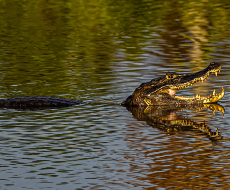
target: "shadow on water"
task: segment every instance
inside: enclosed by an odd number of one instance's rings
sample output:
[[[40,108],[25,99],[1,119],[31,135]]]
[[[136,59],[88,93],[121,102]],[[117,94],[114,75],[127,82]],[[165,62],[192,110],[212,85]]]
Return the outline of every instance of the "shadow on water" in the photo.
[[[208,137],[211,141],[214,141],[222,139],[221,133],[217,129],[215,132],[211,130],[208,126],[205,121],[201,122],[194,121],[191,119],[184,116],[183,115],[183,111],[187,110],[200,111],[207,109],[213,111],[213,115],[217,111],[218,111],[222,112],[223,116],[225,112],[224,107],[218,104],[205,104],[201,105],[188,105],[172,106],[174,107],[168,106],[156,106],[140,107],[134,106],[136,107],[127,107],[127,110],[131,111],[133,116],[138,120],[141,121],[146,121],[147,124],[162,131],[166,132],[169,134],[174,134],[179,132],[188,131],[192,131],[196,133],[197,131]]]

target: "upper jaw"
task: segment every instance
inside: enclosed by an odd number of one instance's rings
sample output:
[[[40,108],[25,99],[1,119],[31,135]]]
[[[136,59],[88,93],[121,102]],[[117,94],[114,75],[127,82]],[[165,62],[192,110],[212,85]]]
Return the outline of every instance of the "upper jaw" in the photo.
[[[214,63],[210,63],[210,65],[206,68],[201,71],[191,74],[185,74],[177,79],[177,84],[176,86],[174,81],[170,82],[172,83],[167,85],[170,87],[168,88],[177,90],[190,86],[192,86],[194,83],[201,82],[203,83],[207,78],[210,74],[211,73],[215,73],[216,77],[217,76],[217,72],[220,72],[221,67],[222,66],[218,63],[212,62]]]

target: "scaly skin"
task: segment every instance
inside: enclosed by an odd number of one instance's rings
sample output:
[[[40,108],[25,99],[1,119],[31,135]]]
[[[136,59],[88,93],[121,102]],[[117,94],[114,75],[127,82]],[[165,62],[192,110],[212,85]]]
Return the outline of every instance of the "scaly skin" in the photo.
[[[15,98],[1,99],[0,102],[0,107],[17,109],[30,110],[49,109],[59,108],[72,106],[75,105],[81,104],[84,102],[80,101],[76,101],[71,99],[58,98],[54,97],[17,97]]]
[[[224,96],[224,89],[222,88],[222,93],[216,94],[214,90],[212,95],[206,97],[202,97],[198,95],[192,98],[186,97],[175,96],[175,93],[180,89],[184,88],[193,84],[200,81],[204,81],[210,73],[217,73],[221,67],[219,63],[212,62],[206,69],[193,74],[179,74],[171,72],[166,74],[165,76],[154,79],[147,83],[143,83],[134,91],[132,95],[127,98],[122,104],[126,106],[135,106],[166,105],[182,105],[201,104],[217,102],[219,100]],[[19,97],[15,98],[1,99],[0,102],[0,107],[18,109],[27,109],[31,110],[42,109],[49,109],[66,107],[76,105],[84,103],[83,102],[70,99],[59,98],[53,97]]]
[[[139,106],[144,105],[142,106],[157,105],[168,105],[195,104],[199,104],[212,103],[216,102],[221,99],[224,95],[224,90],[222,87],[222,93],[216,94],[214,89],[213,94],[206,97],[201,97],[200,95],[196,95],[196,97],[185,97],[175,96],[176,92],[181,89],[191,85],[200,81],[204,82],[210,73],[215,73],[217,77],[217,72],[220,71],[221,65],[213,61],[207,68],[195,73],[191,74],[179,74],[172,72],[168,73],[167,72],[165,76],[154,79],[147,83],[143,83],[122,103],[122,105],[129,106]]]

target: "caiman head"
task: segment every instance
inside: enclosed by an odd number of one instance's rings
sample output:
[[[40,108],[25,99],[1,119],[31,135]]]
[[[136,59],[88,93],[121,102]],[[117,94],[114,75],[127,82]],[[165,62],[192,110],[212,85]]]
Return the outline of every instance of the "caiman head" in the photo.
[[[208,67],[198,72],[191,74],[178,74],[174,72],[168,72],[165,76],[154,79],[149,82],[143,83],[134,91],[132,95],[127,98],[122,104],[127,106],[152,105],[162,105],[197,104],[201,104],[212,103],[216,102],[221,99],[224,95],[224,89],[218,94],[216,94],[214,89],[212,94],[208,96],[204,97],[197,95],[194,97],[190,97],[176,96],[175,93],[179,90],[189,86],[191,86],[195,83],[200,82],[204,82],[210,73],[215,73],[216,77],[219,70],[220,72],[221,65],[213,61]]]

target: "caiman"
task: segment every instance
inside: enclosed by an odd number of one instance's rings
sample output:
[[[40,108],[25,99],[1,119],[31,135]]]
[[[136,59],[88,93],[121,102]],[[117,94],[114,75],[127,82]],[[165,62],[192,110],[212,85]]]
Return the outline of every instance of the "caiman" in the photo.
[[[198,72],[191,74],[178,74],[174,72],[169,72],[164,76],[154,79],[149,82],[143,83],[122,103],[122,105],[128,106],[153,105],[170,105],[193,104],[199,104],[214,103],[223,98],[224,94],[224,87],[221,92],[222,93],[216,94],[214,89],[212,94],[208,96],[204,97],[197,95],[194,97],[190,97],[176,96],[175,93],[179,90],[189,86],[192,86],[193,84],[201,81],[204,82],[210,73],[214,73],[217,77],[217,72],[221,70],[221,65],[213,61],[208,67]]]
[[[201,104],[212,103],[216,102],[221,99],[224,95],[224,90],[222,87],[222,93],[216,94],[214,89],[212,94],[206,97],[202,97],[198,95],[194,97],[189,97],[175,96],[176,92],[181,89],[192,85],[200,81],[204,82],[210,73],[215,73],[217,76],[217,72],[220,71],[221,65],[213,61],[208,67],[198,72],[191,74],[178,74],[174,72],[169,72],[164,76],[154,79],[149,82],[143,83],[121,104],[127,106],[139,106],[162,105],[172,105]],[[48,109],[66,107],[81,104],[85,102],[68,99],[52,97],[15,97],[17,98],[0,99],[0,107],[19,109]]]

